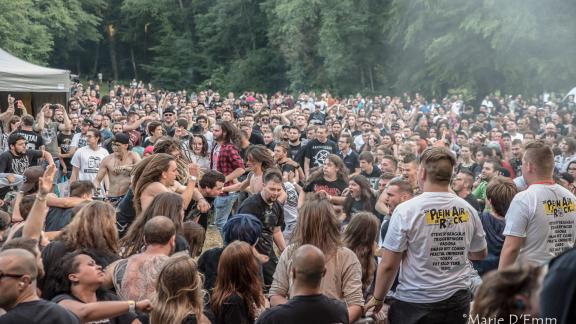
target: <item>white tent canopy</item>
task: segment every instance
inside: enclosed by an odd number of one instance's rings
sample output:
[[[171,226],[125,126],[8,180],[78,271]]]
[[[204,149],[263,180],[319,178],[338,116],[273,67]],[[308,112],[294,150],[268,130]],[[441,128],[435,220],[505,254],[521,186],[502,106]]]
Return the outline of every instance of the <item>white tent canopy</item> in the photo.
[[[70,71],[43,67],[22,60],[0,49],[0,92],[18,92],[67,93],[70,88]]]

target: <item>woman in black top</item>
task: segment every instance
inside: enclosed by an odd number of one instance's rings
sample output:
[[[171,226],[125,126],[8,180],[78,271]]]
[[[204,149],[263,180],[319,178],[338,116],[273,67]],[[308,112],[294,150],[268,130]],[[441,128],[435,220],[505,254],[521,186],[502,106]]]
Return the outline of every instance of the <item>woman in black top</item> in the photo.
[[[266,300],[263,294],[262,282],[260,276],[260,266],[258,261],[254,255],[252,247],[247,242],[235,241],[228,245],[224,250],[220,258],[218,268],[218,274],[215,287],[212,293],[211,300],[211,308],[216,318],[215,324],[225,324],[229,323],[246,324],[253,323],[266,306]]]
[[[303,190],[305,193],[312,192],[318,193],[323,192],[332,204],[342,204],[344,200],[342,194],[347,187],[348,169],[341,158],[337,155],[331,154],[326,157],[323,166],[318,168],[310,174],[309,180]],[[305,194],[301,194],[299,197],[299,207],[304,203]]]
[[[44,248],[42,252],[42,260],[46,275],[40,286],[43,293],[43,298],[50,299],[54,297],[57,282],[53,277],[54,269],[66,253],[78,250],[89,250],[92,254],[97,264],[103,268],[107,267],[111,263],[119,259],[118,234],[115,222],[115,210],[111,205],[100,201],[93,201],[88,203],[78,211],[70,223],[63,229],[61,234],[53,241]]]
[[[346,217],[342,224],[349,224],[353,214],[362,211],[370,212],[375,214],[376,197],[372,191],[370,183],[366,177],[359,175],[351,177],[349,181],[348,192],[344,201],[343,209],[345,213]]]
[[[122,301],[115,295],[100,289],[105,279],[105,275],[102,269],[87,252],[79,252],[71,252],[65,255],[55,270],[56,279],[59,286],[57,290],[59,294],[51,300],[78,316],[81,322],[93,322],[117,324],[129,324],[138,323],[136,314],[130,312],[131,310],[144,311],[149,311],[152,307],[150,301],[146,300],[137,302],[131,301]]]

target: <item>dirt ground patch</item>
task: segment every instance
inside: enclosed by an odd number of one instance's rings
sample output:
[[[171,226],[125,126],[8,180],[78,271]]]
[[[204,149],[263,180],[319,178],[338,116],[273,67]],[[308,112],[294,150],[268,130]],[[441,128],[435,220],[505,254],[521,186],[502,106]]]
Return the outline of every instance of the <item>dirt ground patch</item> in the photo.
[[[214,226],[209,226],[206,234],[206,238],[204,244],[203,251],[216,247],[218,247],[222,246],[222,240],[220,235],[218,232],[217,228]]]

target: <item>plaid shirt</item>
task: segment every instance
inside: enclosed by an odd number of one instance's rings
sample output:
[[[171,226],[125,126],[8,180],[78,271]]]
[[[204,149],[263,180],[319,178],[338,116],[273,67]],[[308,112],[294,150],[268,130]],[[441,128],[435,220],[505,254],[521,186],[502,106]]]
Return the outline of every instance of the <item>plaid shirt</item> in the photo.
[[[239,168],[244,168],[244,164],[242,159],[237,148],[233,144],[229,143],[225,143],[220,146],[220,150],[216,161],[213,160],[214,154],[214,150],[218,144],[214,145],[211,151],[210,169],[214,169],[214,163],[216,163],[216,170],[222,173],[226,176],[233,172],[235,170]],[[232,182],[227,182],[225,186],[232,184]]]

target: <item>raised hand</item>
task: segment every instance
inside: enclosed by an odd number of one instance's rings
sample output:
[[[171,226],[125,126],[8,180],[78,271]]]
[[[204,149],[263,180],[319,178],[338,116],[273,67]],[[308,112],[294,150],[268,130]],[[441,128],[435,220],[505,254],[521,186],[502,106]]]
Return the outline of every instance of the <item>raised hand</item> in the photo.
[[[54,181],[54,177],[56,173],[56,167],[53,163],[47,167],[47,168],[44,173],[43,176],[39,178],[39,194],[42,195],[46,195],[52,191],[52,186]]]

